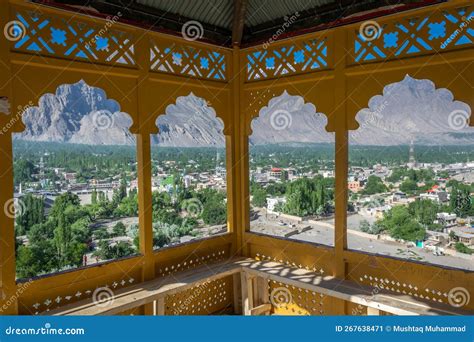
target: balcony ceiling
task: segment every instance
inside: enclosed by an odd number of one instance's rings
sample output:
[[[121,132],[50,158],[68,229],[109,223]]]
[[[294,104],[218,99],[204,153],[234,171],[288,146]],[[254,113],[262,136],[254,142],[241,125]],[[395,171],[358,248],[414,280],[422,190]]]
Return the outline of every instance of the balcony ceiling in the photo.
[[[369,18],[442,2],[442,0],[410,0],[401,2],[397,0],[341,0],[337,1],[331,0],[178,0],[91,0],[87,1],[79,0],[32,0],[39,3],[94,15],[103,16],[115,15],[121,11],[121,21],[153,30],[179,35],[184,24],[191,20],[199,21],[203,28],[202,40],[215,44],[225,46],[237,45],[242,46],[247,46],[266,41],[276,33],[288,19],[294,16],[291,25],[285,28],[284,34],[279,34],[279,39],[303,33],[319,30]]]

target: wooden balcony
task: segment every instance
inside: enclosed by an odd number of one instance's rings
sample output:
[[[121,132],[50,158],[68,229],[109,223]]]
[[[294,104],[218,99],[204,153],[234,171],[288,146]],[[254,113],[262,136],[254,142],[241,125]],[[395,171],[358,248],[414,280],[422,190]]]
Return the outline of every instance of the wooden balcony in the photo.
[[[452,1],[381,17],[377,21],[385,32],[398,37],[372,42],[360,40],[358,22],[274,42],[268,47],[227,48],[146,30],[118,22],[106,34],[114,46],[95,54],[89,53],[84,26],[98,32],[106,20],[16,0],[10,0],[0,7],[0,17],[22,22],[30,32],[20,41],[0,40],[0,97],[7,97],[13,109],[37,103],[42,95],[55,92],[58,86],[83,80],[91,86],[105,89],[109,98],[117,100],[132,120],[130,131],[136,138],[139,216],[139,255],[30,279],[16,280],[14,217],[0,210],[0,313],[15,315],[101,315],[110,314],[163,315],[266,314],[315,315],[441,315],[473,315],[474,299],[459,308],[450,304],[453,289],[462,288],[474,295],[474,275],[472,271],[350,250],[347,245],[348,159],[349,149],[348,134],[359,126],[355,116],[376,95],[383,93],[385,85],[400,81],[409,73],[420,79],[430,79],[440,88],[449,89],[455,98],[474,108],[474,41],[439,48],[446,38],[434,36],[426,24],[474,13],[472,1]],[[258,234],[250,231],[249,158],[249,139],[252,121],[273,96],[286,91],[314,104],[327,118],[327,131],[335,133],[335,214],[334,247]],[[159,132],[155,121],[176,98],[190,93],[209,100],[224,125],[227,177],[227,233],[154,251],[153,246],[150,136]],[[4,207],[14,197],[12,135],[26,129],[20,117],[13,110],[11,115],[0,113],[0,206]],[[51,28],[66,31],[74,29],[77,35],[59,44],[51,43]],[[297,63],[292,56],[284,54],[288,51],[306,50],[312,59],[310,64]],[[458,23],[447,20],[447,32],[456,31]],[[205,69],[197,66],[202,57],[211,63]],[[177,54],[182,57],[178,66],[173,60]]]

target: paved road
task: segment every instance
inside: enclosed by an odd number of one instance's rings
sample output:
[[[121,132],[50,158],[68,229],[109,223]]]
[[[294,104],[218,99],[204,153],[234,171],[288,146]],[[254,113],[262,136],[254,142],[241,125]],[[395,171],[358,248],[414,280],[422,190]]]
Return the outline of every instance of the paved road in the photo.
[[[409,248],[400,243],[366,238],[356,235],[349,228],[348,233],[348,247],[353,250],[373,253],[435,264],[470,270],[474,270],[474,264],[472,260],[468,260],[451,256],[435,256],[431,252],[418,248]],[[295,227],[284,226],[280,226],[278,222],[266,220],[263,215],[257,220],[251,222],[251,231],[280,236],[284,237],[289,234],[293,235],[287,237],[292,239],[318,243],[330,246],[334,246],[334,231],[333,220],[324,221],[320,224],[309,225],[304,223]],[[359,215],[355,215],[348,218],[348,227],[354,226],[360,217]],[[310,226],[299,233],[293,234],[294,230],[306,226]]]

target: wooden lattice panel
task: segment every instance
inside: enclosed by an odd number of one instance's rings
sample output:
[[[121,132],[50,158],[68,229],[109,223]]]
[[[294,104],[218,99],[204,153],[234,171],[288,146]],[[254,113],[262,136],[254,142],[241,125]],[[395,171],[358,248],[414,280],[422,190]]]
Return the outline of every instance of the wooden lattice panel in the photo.
[[[351,53],[351,62],[362,63],[391,59],[398,59],[415,55],[440,52],[444,50],[450,50],[467,47],[472,47],[474,43],[474,30],[471,25],[474,20],[474,5],[462,7],[432,11],[413,17],[407,17],[403,19],[379,22],[375,20],[364,22],[359,28],[354,30],[351,39],[353,45]]]
[[[174,273],[187,270],[192,269],[205,264],[212,263],[224,260],[228,258],[228,250],[224,247],[213,251],[198,251],[194,252],[189,255],[183,256],[177,259],[168,260],[160,264],[157,270],[157,276],[162,277],[167,276]]]
[[[285,76],[293,74],[307,73],[328,68],[330,55],[328,50],[328,38],[312,39],[301,41],[293,41],[287,45],[264,49],[252,50],[246,53],[247,73],[245,78],[249,81],[253,81]]]
[[[363,316],[367,315],[367,307],[360,304],[358,304],[350,302],[346,302],[346,307],[347,313],[348,315],[359,316]]]
[[[165,301],[165,315],[208,315],[223,312],[232,307],[233,303],[233,292],[232,277],[227,277],[217,280],[203,283],[199,285],[195,286],[190,289],[170,296],[166,296]]]
[[[273,314],[280,315],[324,315],[325,313],[324,305],[326,296],[318,293],[296,287],[278,282],[269,280],[269,302],[272,303],[273,311],[272,309]]]
[[[448,305],[465,309],[472,309],[473,303],[468,299],[471,295],[472,289],[471,273],[460,270],[444,269],[431,265],[410,262],[395,259],[369,255],[365,255],[354,252],[347,253],[349,280],[368,286],[372,287],[374,295],[384,290],[397,294],[411,296],[417,299]]]
[[[151,70],[191,77],[223,81],[227,80],[227,73],[226,75],[227,65],[226,56],[223,52],[216,49],[207,49],[194,47],[194,46],[178,44],[174,42],[159,42],[151,39],[150,58]]]
[[[385,290],[406,295],[413,296],[413,297],[428,300],[435,302],[447,304],[448,292],[442,291],[427,287],[421,288],[415,285],[410,282],[401,282],[392,277],[378,278],[377,276],[373,276],[368,272],[359,278],[360,283],[370,286],[377,289]]]
[[[138,281],[132,277],[124,277],[108,283],[99,285],[82,290],[76,290],[66,294],[53,296],[37,301],[28,308],[30,315],[37,315],[41,313],[46,313],[53,309],[78,301],[91,298],[95,301],[106,300],[112,302],[115,297],[115,292],[128,286],[133,285]]]
[[[16,32],[16,36],[12,44],[13,50],[47,56],[86,61],[96,63],[115,64],[129,66],[135,66],[134,36],[127,32],[116,29],[114,25],[118,18],[105,21],[101,24],[82,20],[78,17],[73,18],[57,16],[44,13],[38,8],[34,10],[15,10],[14,15],[13,28]]]

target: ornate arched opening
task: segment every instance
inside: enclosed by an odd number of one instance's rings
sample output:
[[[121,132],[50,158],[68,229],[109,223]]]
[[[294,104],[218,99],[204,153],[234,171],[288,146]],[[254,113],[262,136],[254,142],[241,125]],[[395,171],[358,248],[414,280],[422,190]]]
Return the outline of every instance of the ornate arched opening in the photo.
[[[55,92],[42,95],[37,105],[31,103],[10,113],[11,118],[21,120],[24,130],[13,135],[13,156],[14,198],[10,204],[10,214],[15,217],[16,255],[17,276],[21,278],[30,277],[91,265],[136,254],[138,250],[138,211],[135,136],[128,131],[132,124],[130,116],[122,112],[119,103],[109,98],[104,90],[90,86],[84,80],[75,83],[60,85]]]
[[[359,129],[350,133],[350,161],[348,182],[350,207],[354,208],[354,215],[348,216],[348,245],[350,249],[460,268],[472,268],[461,253],[469,250],[462,241],[468,218],[474,211],[471,195],[474,175],[474,130],[469,125],[471,110],[467,104],[455,100],[453,94],[447,89],[437,88],[431,80],[413,78],[407,74],[403,80],[385,86],[382,94],[371,98],[367,107],[357,114]]]
[[[176,103],[167,106],[164,114],[159,116],[156,121],[159,133],[151,137],[153,229],[154,249],[186,242],[227,232],[227,189],[226,144],[223,120],[219,118],[209,102],[194,95],[191,91],[190,95],[177,97]]]
[[[313,104],[305,102],[301,96],[290,95],[286,90],[279,95],[270,99],[267,105],[263,106],[251,123],[251,133],[249,137],[250,221],[250,231],[259,233],[334,246],[334,172],[335,168],[334,151],[334,134],[326,131],[327,117],[323,114],[317,112]]]

